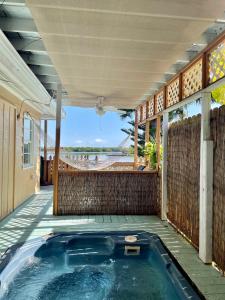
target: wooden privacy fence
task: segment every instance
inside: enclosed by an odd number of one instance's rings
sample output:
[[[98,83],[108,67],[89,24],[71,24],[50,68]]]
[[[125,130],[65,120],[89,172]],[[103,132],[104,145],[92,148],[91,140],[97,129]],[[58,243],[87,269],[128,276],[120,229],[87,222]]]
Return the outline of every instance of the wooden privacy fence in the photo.
[[[200,184],[199,180],[200,166],[200,115],[174,124],[169,128],[168,135],[168,217],[171,222],[191,240],[194,245],[198,248],[199,242],[199,194]],[[211,111],[211,132],[214,143],[214,159],[213,182],[213,259],[220,268],[225,272],[225,107],[223,106],[218,109]]]
[[[67,171],[59,171],[58,198],[58,205],[57,210],[59,215],[80,215],[84,214],[91,215],[101,214],[118,215],[145,215],[158,214],[160,209],[159,177],[157,172],[120,171],[113,171],[109,172],[105,171],[79,171],[75,172]]]

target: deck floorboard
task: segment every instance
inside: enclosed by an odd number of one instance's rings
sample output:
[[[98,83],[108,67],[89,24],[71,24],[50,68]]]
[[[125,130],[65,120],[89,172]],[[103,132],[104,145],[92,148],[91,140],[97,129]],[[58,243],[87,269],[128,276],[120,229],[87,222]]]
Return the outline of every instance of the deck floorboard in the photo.
[[[107,231],[138,230],[142,230],[158,234],[171,252],[188,275],[208,300],[225,300],[225,277],[222,277],[221,274],[212,267],[208,265],[204,265],[198,257],[197,251],[179,234],[166,222],[162,222],[157,216],[119,216],[111,215],[103,216],[99,215],[95,216],[60,216],[56,217],[52,215],[52,188],[45,188],[39,193],[33,196],[29,199],[6,218],[0,222],[0,254],[4,253],[8,247],[16,243],[24,241],[53,232],[88,231]]]

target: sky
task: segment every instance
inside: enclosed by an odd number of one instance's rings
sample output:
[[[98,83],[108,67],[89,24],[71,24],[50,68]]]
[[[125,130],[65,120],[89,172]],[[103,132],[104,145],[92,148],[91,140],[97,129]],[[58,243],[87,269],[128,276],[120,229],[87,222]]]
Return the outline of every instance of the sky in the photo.
[[[128,136],[119,129],[129,127],[127,123],[128,120],[122,121],[118,113],[114,112],[107,112],[101,117],[97,115],[95,109],[82,108],[78,107],[62,107],[66,113],[65,119],[62,119],[61,128],[61,146],[76,146],[83,147],[87,146],[94,147],[116,147]],[[55,141],[55,121],[48,121],[48,134],[51,140],[50,144]],[[53,146],[52,144],[47,146]]]
[[[127,124],[128,120],[121,120],[119,114],[115,112],[107,112],[102,116],[97,116],[95,109],[75,107],[64,107],[64,110],[67,116],[62,120],[61,127],[61,147],[69,146],[86,147],[88,146],[93,147],[116,147],[128,136],[120,130],[122,128],[128,128],[130,124]],[[48,121],[48,147],[54,147],[55,143],[55,121]],[[186,116],[189,117],[200,113],[201,111],[200,103],[193,102],[186,107]],[[218,104],[214,103],[212,106],[212,108],[219,106]],[[131,142],[129,143],[125,146],[129,146]],[[42,128],[43,130],[43,123]]]

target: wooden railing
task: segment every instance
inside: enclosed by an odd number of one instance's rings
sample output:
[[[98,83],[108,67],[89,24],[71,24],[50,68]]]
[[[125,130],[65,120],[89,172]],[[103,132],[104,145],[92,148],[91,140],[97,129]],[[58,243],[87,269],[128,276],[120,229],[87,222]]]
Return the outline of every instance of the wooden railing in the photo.
[[[146,120],[150,120],[154,119],[166,109],[173,106],[199,91],[200,91],[213,83],[219,80],[225,76],[225,33],[223,33],[209,45],[181,70],[159,90],[152,96],[148,97],[147,101],[136,108],[137,122],[140,125],[146,122]]]
[[[42,179],[42,183],[43,181],[45,185],[50,185],[54,184],[54,175],[53,177],[54,169],[54,159],[49,159],[51,160],[47,160],[47,174],[45,182]],[[76,171],[76,169],[63,161],[64,160],[59,159],[59,170],[63,171],[65,170],[72,171]]]
[[[94,215],[98,214],[121,215],[154,215],[159,213],[160,209],[160,180],[157,172],[123,171],[67,171],[59,171],[57,210],[57,215]]]
[[[134,163],[132,162],[115,162],[110,166],[105,168],[104,171],[132,171],[134,168]],[[54,169],[54,161],[53,159],[49,159],[48,161],[47,159],[47,174],[45,182],[44,183],[44,179],[40,180],[46,185],[50,185],[54,184],[54,175],[53,177]],[[72,166],[68,163],[60,159],[59,162],[59,170],[62,171],[80,171],[73,166]]]

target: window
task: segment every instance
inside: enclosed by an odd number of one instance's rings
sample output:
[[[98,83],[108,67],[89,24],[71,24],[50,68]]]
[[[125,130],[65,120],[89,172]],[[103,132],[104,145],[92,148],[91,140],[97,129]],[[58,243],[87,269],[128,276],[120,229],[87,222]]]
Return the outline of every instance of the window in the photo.
[[[25,113],[24,115],[23,126],[23,165],[24,167],[28,167],[32,165],[33,161],[33,121],[29,115],[30,114]]]

